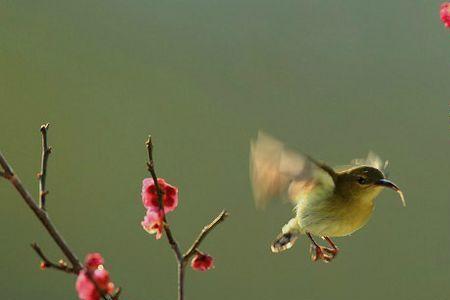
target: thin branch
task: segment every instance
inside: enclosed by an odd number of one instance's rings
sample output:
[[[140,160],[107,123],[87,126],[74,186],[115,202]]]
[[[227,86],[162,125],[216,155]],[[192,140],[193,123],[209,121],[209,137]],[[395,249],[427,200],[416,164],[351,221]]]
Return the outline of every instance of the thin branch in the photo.
[[[148,155],[148,159],[147,166],[150,173],[153,179],[157,191],[158,197],[159,208],[163,215],[163,222],[164,230],[166,233],[167,239],[170,245],[173,250],[178,262],[181,262],[183,258],[182,253],[180,250],[179,246],[172,233],[168,223],[166,217],[163,206],[163,191],[159,185],[158,180],[154,166],[153,153],[153,145],[152,140],[150,135],[145,144],[146,144]]]
[[[0,163],[4,169],[7,174],[10,174],[9,178],[7,178],[19,193],[25,202],[33,212],[58,246],[72,265],[73,269],[78,273],[83,267],[79,260],[75,254],[70,248],[53,224],[50,220],[46,212],[40,209],[36,202],[30,194],[25,188],[18,176],[13,173],[12,169],[2,154],[0,152]]]
[[[150,134],[146,143],[146,144],[148,155],[148,159],[147,166],[155,184],[157,190],[159,207],[160,211],[162,211],[163,223],[164,230],[166,234],[168,242],[170,245],[176,257],[177,262],[178,266],[178,300],[184,300],[184,279],[185,267],[184,258],[177,242],[173,236],[166,218],[163,205],[163,192],[159,185],[158,180],[154,166],[153,153],[153,145],[152,140]]]
[[[39,206],[42,210],[46,210],[45,206],[46,204],[46,195],[50,192],[46,188],[46,182],[47,168],[48,158],[51,153],[52,148],[48,146],[47,139],[47,135],[49,123],[42,125],[40,129],[42,137],[42,145],[41,166],[41,170],[38,174],[39,184]]]
[[[33,249],[42,260],[44,264],[44,266],[48,268],[52,268],[68,273],[73,274],[77,274],[77,272],[72,268],[67,265],[67,263],[62,260],[61,259],[58,263],[54,263],[49,260],[44,254],[40,247],[39,247],[37,243],[32,243],[31,246]]]
[[[73,269],[77,272],[83,268],[77,257],[69,247],[50,220],[46,212],[39,207],[36,202],[27,190],[26,190],[18,176],[14,174],[13,170],[1,152],[0,153],[0,164],[4,170],[4,177],[9,180],[11,184],[15,187],[26,203],[34,213],[67,258],[71,262]],[[43,135],[43,140],[46,144],[46,131],[49,125],[44,125],[40,128]],[[44,151],[43,155],[48,156],[49,153],[48,146],[44,144]],[[46,169],[46,162],[43,162],[44,170]],[[43,186],[45,187],[45,178]],[[46,176],[39,176],[42,178]]]
[[[2,167],[4,171],[3,176],[4,177],[8,179],[12,176],[14,172],[10,166],[4,158],[3,154],[0,151],[0,164]]]
[[[45,197],[48,192],[45,188],[48,157],[51,152],[51,148],[47,143],[47,134],[49,123],[41,126],[40,130],[42,135],[42,148],[41,171],[38,175],[39,181],[39,206],[26,189],[17,175],[15,175],[11,167],[0,151],[0,165],[5,172],[0,171],[0,176],[5,178],[14,186],[25,202],[33,212],[42,224],[54,241],[70,262],[72,266],[71,268],[61,259],[58,264],[51,262],[44,254],[40,247],[35,242],[31,245],[37,254],[43,261],[44,267],[50,267],[68,273],[79,274],[83,267],[75,253],[69,247],[61,235],[56,229],[45,210]],[[118,300],[121,290],[119,287],[112,297],[107,292],[100,288],[90,272],[86,269],[86,274],[104,300]]]
[[[184,300],[184,295],[185,277],[185,272],[186,264],[183,260],[182,262],[178,262],[178,300]]]
[[[187,260],[194,255],[202,242],[206,237],[216,226],[222,222],[228,217],[228,214],[224,209],[211,223],[204,227],[200,233],[197,238],[189,249],[183,256],[183,260]]]
[[[220,223],[229,215],[226,211],[222,211],[212,222],[203,228],[203,229],[187,252],[183,255],[176,240],[174,238],[165,215],[163,204],[163,192],[159,184],[154,165],[153,154],[153,145],[151,137],[150,135],[145,143],[147,148],[148,156],[147,168],[151,175],[157,191],[159,208],[162,213],[164,228],[168,242],[175,254],[178,265],[178,300],[184,300],[184,289],[185,269],[190,258],[199,251],[198,248],[206,236]]]

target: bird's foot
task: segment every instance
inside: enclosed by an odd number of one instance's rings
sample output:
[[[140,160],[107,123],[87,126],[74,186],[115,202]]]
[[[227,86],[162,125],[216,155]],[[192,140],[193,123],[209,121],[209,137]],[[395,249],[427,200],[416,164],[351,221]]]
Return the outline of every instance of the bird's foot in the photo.
[[[311,251],[311,258],[314,262],[315,261],[321,260],[327,263],[334,259],[339,251],[338,248],[330,248],[313,244],[311,244],[310,253]]]

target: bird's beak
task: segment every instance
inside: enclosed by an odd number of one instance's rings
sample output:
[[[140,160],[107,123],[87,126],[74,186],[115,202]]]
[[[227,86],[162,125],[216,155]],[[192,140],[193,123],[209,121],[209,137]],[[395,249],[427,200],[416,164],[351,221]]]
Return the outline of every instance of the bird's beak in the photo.
[[[381,179],[374,183],[378,186],[380,186],[392,189],[397,192],[400,196],[403,206],[406,206],[406,204],[404,196],[402,192],[398,186],[394,183],[391,181],[387,179]]]

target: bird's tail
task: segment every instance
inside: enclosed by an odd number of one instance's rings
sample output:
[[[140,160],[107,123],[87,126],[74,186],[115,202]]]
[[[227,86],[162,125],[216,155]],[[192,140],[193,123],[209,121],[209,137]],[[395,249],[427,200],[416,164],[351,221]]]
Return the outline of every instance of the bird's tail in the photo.
[[[275,253],[279,253],[291,248],[294,244],[298,237],[298,233],[288,232],[287,233],[283,233],[278,236],[276,240],[272,243],[271,248],[272,252]]]

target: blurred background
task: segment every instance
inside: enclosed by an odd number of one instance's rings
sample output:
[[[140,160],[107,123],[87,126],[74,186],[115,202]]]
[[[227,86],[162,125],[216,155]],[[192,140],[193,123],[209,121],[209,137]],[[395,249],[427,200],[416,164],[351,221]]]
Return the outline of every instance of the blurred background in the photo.
[[[180,188],[180,205],[169,217],[176,237],[185,250],[202,227],[225,207],[232,216],[206,239],[202,249],[216,258],[216,268],[204,274],[188,270],[186,285],[187,299],[296,299],[309,300],[334,299],[450,299],[450,220],[448,103],[449,97],[450,33],[439,20],[439,1],[190,1],[81,1],[1,1],[0,6],[0,148],[31,192],[36,196],[40,155],[40,124],[51,122],[49,142],[54,148],[48,170],[48,211],[60,231],[81,258],[88,252],[101,251],[115,283],[124,288],[122,299],[176,299],[176,267],[174,257],[165,240],[156,241],[139,226],[145,212],[140,199],[141,180],[146,176],[144,141],[149,133],[153,134],[158,175]],[[269,245],[291,213],[291,206],[273,202],[265,212],[254,209],[248,177],[249,142],[260,128],[298,149],[337,166],[373,150],[390,161],[390,176],[404,191],[409,205],[404,209],[395,193],[386,191],[378,198],[375,213],[367,226],[349,237],[335,239],[342,251],[332,264],[310,262],[308,241],[303,237],[292,250],[280,255],[270,254]],[[2,299],[76,299],[74,277],[50,270],[43,272],[29,243],[36,240],[51,258],[58,259],[62,256],[37,220],[8,183],[0,181],[0,292]]]

